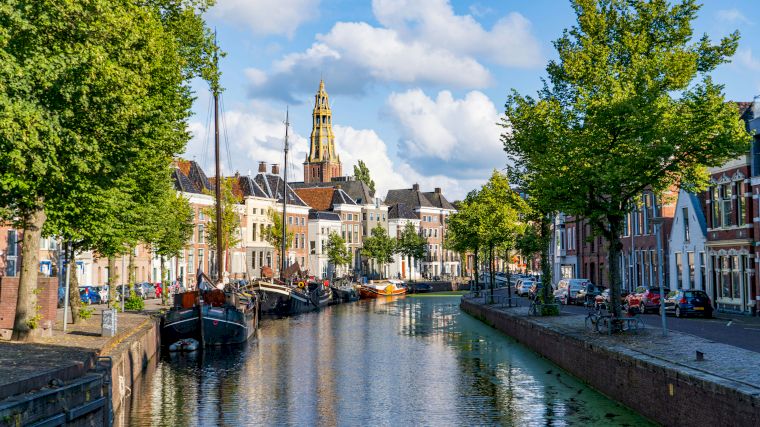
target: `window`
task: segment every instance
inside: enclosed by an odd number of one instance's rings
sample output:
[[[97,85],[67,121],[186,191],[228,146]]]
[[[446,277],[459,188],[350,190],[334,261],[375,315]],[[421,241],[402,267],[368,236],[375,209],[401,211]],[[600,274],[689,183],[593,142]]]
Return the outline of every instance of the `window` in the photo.
[[[300,220],[300,225],[303,226],[305,225],[305,221],[304,217],[301,217]]]
[[[291,225],[293,224],[293,218],[292,216],[288,216],[288,224]]]
[[[201,210],[199,210],[199,221],[203,221],[205,220],[205,216],[203,211]]]
[[[252,240],[254,241],[258,241],[258,225],[256,224],[254,224],[252,228]]]
[[[745,192],[745,186],[743,182],[737,182],[737,196],[738,200],[737,209],[737,225],[741,226],[746,223],[745,219],[746,211],[746,199],[744,194]]]
[[[370,221],[374,220],[374,213],[370,212]]]
[[[204,250],[202,249],[198,249],[198,260],[200,267],[202,270],[206,270],[206,268],[204,262]]]
[[[205,243],[205,239],[204,226],[203,224],[199,224],[198,227],[198,242],[202,244]]]
[[[17,266],[18,245],[17,238],[17,230],[8,230],[7,236],[7,240],[8,248],[7,246],[5,275],[11,277],[16,276]]]
[[[310,252],[311,254],[315,254],[316,252],[316,242],[312,240],[311,242],[310,240]]]
[[[700,278],[699,285],[695,287],[698,289],[704,290],[706,289],[707,277],[706,270],[707,272],[706,259],[704,251],[699,253],[700,267]]]
[[[721,185],[721,219],[722,217],[721,225],[724,227],[728,227],[731,225],[732,207],[732,184],[727,184]]]
[[[363,216],[363,220],[366,221],[367,219],[367,215],[365,211],[362,216]]]
[[[382,215],[382,220],[385,221],[386,219],[386,215],[384,212]]]
[[[676,283],[674,287],[676,289],[681,288],[682,286],[683,269],[682,268],[682,254],[680,253],[675,253],[676,277]]]
[[[353,229],[353,237],[354,241],[358,243],[359,239],[358,235],[359,231],[358,229],[358,225],[354,224]]]
[[[695,284],[694,280],[695,278],[695,265],[694,260],[695,262],[694,253],[692,252],[688,252],[687,255],[687,260],[689,272],[689,279],[686,288],[693,288]]]
[[[689,212],[688,208],[684,207],[683,209],[682,207],[683,224],[684,234],[684,238],[685,242],[690,240],[689,219]]]
[[[628,237],[630,232],[629,229],[629,218],[630,214],[625,214],[623,220],[623,235],[624,237]]]
[[[711,187],[710,190],[711,209],[712,213],[712,219],[711,223],[713,228],[717,228],[720,227],[720,223],[719,218],[720,218],[719,207],[720,206],[719,199],[719,189],[716,187]]]
[[[734,255],[732,258],[732,282],[731,297],[735,299],[740,299],[740,271],[742,267],[740,260],[740,256]],[[744,256],[742,256],[742,261],[743,261]]]
[[[642,209],[643,219],[643,234],[650,234],[649,214],[651,206],[650,205],[650,199],[648,194],[643,194],[643,205]]]

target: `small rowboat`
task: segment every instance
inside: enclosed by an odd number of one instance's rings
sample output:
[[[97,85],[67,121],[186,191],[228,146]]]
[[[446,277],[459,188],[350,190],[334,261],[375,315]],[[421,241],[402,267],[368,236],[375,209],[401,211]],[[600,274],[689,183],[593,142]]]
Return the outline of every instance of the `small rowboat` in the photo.
[[[197,340],[190,338],[184,339],[178,341],[174,343],[169,346],[169,352],[189,352],[196,351],[199,347],[199,343]]]
[[[401,282],[385,280],[386,281],[374,281],[364,285],[360,286],[359,290],[360,292],[361,298],[374,298],[392,296],[404,295],[407,290]]]

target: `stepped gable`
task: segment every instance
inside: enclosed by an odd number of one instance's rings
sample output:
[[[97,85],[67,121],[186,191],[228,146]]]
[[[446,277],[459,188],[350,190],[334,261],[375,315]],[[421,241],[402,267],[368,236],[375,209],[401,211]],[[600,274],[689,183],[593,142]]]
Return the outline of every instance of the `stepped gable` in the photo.
[[[390,207],[388,214],[389,218],[394,219],[419,219],[418,215],[407,205],[403,203],[396,203]]]

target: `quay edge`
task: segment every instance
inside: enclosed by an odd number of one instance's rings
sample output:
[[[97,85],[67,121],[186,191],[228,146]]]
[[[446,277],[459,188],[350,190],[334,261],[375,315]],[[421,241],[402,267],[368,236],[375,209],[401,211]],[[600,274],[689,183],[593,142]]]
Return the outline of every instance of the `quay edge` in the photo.
[[[584,340],[581,336],[564,334],[520,316],[515,316],[500,310],[469,301],[463,297],[459,307],[465,312],[508,335],[565,370],[598,391],[658,423],[665,425],[760,425],[760,392],[730,379],[698,373],[686,367],[671,365],[655,358],[644,355],[628,354]]]

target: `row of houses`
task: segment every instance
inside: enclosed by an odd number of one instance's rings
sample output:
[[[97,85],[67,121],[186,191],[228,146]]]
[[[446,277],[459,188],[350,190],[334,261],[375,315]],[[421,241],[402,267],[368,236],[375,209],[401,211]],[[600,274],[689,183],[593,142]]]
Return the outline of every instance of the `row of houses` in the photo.
[[[342,165],[335,149],[328,95],[321,81],[315,99],[310,150],[304,162],[304,181],[286,184],[278,165],[259,162],[256,174],[225,177],[235,197],[235,206],[240,222],[238,244],[227,253],[225,269],[233,279],[253,279],[262,277],[266,272],[278,274],[281,258],[280,250],[267,241],[265,231],[273,225],[270,211],[280,212],[286,199],[285,222],[293,237],[285,256],[288,266],[296,263],[310,274],[319,277],[327,276],[330,267],[323,247],[331,233],[341,234],[353,256],[352,265],[339,269],[337,274],[368,275],[376,274],[410,279],[413,271],[415,278],[462,274],[459,256],[444,248],[446,220],[456,210],[439,188],[425,192],[416,184],[410,188],[390,190],[384,199],[377,197],[364,182],[342,175]],[[209,210],[213,207],[215,184],[196,161],[177,159],[173,164],[172,177],[176,191],[188,200],[193,210],[193,232],[180,256],[163,262],[169,279],[193,287],[197,268],[213,273],[216,269],[214,252],[208,243]],[[417,231],[427,239],[426,256],[410,262],[398,256],[380,272],[360,253],[364,240],[375,226],[380,225],[392,236],[398,237],[407,223],[412,223]],[[115,275],[124,281],[131,259],[133,279],[137,282],[160,282],[162,262],[146,245],[138,245],[132,254],[116,259]],[[20,262],[19,254],[20,230],[0,226],[0,276],[14,276],[18,274]],[[98,286],[108,283],[108,261],[92,252],[77,253],[76,265],[80,284]],[[40,271],[43,276],[60,275],[58,259],[62,259],[60,242],[53,238],[44,238],[41,245]]]
[[[756,314],[760,296],[760,278],[757,273],[760,263],[760,131],[760,96],[753,102],[738,103],[740,116],[755,137],[749,152],[718,167],[709,169],[710,179],[708,189],[698,193],[691,193],[676,187],[657,196],[651,192],[645,191],[636,205],[626,217],[622,236],[623,248],[619,261],[623,288],[630,291],[642,286],[657,286],[661,267],[666,288],[698,289],[706,291],[718,310],[737,313]],[[592,234],[590,225],[585,221],[561,214],[555,217],[552,251],[553,274],[556,279],[575,277],[586,278],[598,284],[608,287],[607,244],[601,237]],[[662,260],[658,259],[656,223],[661,223]]]

